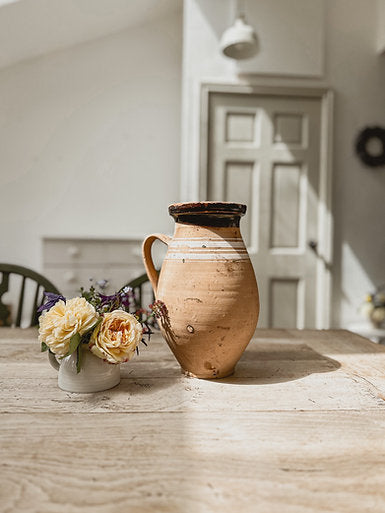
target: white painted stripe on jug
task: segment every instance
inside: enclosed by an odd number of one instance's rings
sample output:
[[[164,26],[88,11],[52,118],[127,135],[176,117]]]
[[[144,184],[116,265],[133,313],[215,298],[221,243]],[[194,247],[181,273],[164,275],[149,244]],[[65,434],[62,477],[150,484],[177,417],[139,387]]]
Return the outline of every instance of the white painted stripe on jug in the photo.
[[[229,243],[228,240],[212,240],[202,239],[198,240],[194,239],[177,239],[172,241],[169,245],[170,248],[174,249],[182,247],[194,248],[200,248],[204,249],[207,248],[234,249],[238,248],[243,249],[246,248],[242,239],[237,239]]]
[[[206,237],[181,237],[183,238],[178,238],[173,240],[172,242],[175,242],[181,240],[185,241],[186,240],[190,240],[194,241],[195,240],[200,241],[204,241],[206,240],[210,242],[226,242],[231,241],[238,242],[236,241],[242,242],[244,242],[243,241],[242,237],[230,237],[226,239],[222,239],[221,237],[217,237],[210,239]]]
[[[173,240],[176,241],[200,241],[204,240],[211,241],[243,241],[242,237],[228,238],[225,239],[220,237],[211,238],[203,237],[185,237],[181,238],[177,238]]]
[[[247,252],[238,253],[234,252],[220,253],[205,252],[199,253],[182,253],[178,252],[174,253],[171,252],[166,254],[165,260],[186,260],[184,261],[193,260],[214,260],[212,261],[221,260],[248,260],[249,257]]]
[[[245,247],[237,249],[235,248],[205,248],[197,247],[195,248],[191,248],[191,253],[206,254],[210,254],[214,253],[223,254],[234,253],[238,254],[247,253],[247,249]],[[169,250],[174,253],[185,253],[189,254],[187,247],[177,247],[175,248],[170,248]]]

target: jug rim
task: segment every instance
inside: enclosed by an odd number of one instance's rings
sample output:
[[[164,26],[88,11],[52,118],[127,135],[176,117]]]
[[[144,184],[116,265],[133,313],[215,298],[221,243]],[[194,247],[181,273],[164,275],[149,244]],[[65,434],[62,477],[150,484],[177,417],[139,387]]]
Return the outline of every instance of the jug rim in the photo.
[[[237,216],[242,216],[246,213],[247,205],[233,202],[213,201],[202,201],[200,202],[183,202],[170,204],[168,208],[170,216],[184,214],[182,215],[191,214],[211,214]]]

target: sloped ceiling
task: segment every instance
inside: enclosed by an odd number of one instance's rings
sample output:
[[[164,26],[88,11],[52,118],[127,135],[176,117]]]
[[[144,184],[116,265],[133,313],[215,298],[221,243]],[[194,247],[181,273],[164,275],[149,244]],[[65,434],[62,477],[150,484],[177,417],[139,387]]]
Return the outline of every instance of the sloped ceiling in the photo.
[[[108,34],[120,31],[181,10],[182,6],[182,0],[0,0],[0,68],[15,64],[20,61],[48,53],[60,49],[104,36]]]

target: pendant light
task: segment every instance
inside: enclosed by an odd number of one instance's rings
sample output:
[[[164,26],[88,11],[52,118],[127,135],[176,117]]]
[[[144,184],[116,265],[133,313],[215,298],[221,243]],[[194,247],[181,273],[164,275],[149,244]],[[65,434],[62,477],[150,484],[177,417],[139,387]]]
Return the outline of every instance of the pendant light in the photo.
[[[221,52],[228,57],[237,60],[248,59],[254,56],[258,50],[258,46],[257,37],[253,27],[247,24],[245,15],[244,2],[237,0],[236,3],[236,14],[234,24],[223,33],[220,43]]]

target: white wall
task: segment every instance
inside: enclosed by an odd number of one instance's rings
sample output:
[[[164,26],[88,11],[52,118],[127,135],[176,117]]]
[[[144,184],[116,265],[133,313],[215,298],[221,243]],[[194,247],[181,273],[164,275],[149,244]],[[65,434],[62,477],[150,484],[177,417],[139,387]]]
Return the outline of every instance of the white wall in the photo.
[[[18,64],[0,71],[0,220],[1,224],[0,259],[41,270],[41,236],[141,237],[154,231],[170,231],[172,224],[167,213],[167,205],[179,198],[179,161],[182,22],[181,13],[173,15],[100,39]]]
[[[346,326],[349,322],[358,320],[357,309],[364,295],[374,286],[385,282],[385,241],[384,230],[385,208],[385,170],[372,170],[364,167],[354,154],[354,141],[359,130],[368,125],[385,125],[385,58],[376,54],[378,5],[377,0],[293,0],[286,2],[279,0],[258,0],[258,11],[255,3],[249,0],[246,7],[248,21],[256,27],[260,38],[260,53],[248,64],[239,66],[219,54],[218,45],[221,34],[231,21],[232,3],[228,0],[186,0],[184,20],[183,90],[182,165],[181,196],[186,200],[198,199],[200,83],[208,82],[247,83],[331,88],[335,93],[333,172],[334,256],[333,277],[333,326]],[[277,40],[274,45],[268,45],[268,38],[262,35],[275,32]],[[284,51],[285,59],[279,54],[280,46]],[[288,68],[293,70],[292,77],[288,77]],[[292,15],[292,8],[297,14],[297,20]],[[312,28],[304,31],[303,26]]]
[[[327,15],[326,80],[335,91],[334,149],[333,184],[333,210],[335,222],[335,252],[334,293],[335,323],[344,326],[350,322],[358,319],[357,310],[364,295],[374,287],[385,283],[385,167],[378,169],[367,168],[357,158],[354,151],[354,142],[360,130],[366,126],[385,125],[385,58],[376,53],[376,30],[377,12],[375,0],[329,0]]]

